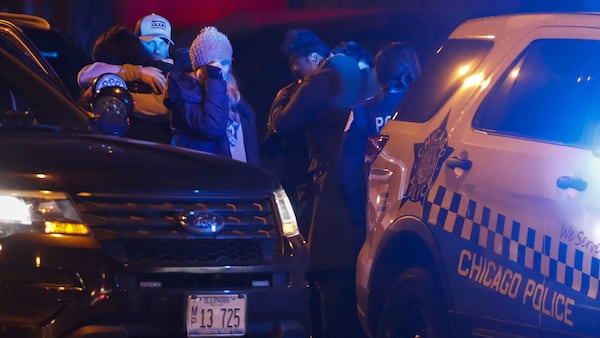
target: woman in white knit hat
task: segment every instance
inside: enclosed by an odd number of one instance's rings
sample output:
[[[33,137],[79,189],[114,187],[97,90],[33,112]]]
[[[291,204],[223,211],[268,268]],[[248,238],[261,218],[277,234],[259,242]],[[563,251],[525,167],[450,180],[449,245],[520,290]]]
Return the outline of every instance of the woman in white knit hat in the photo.
[[[189,72],[181,71],[173,71],[168,75],[165,105],[172,110],[172,125],[174,132],[174,144],[180,146],[217,154],[252,164],[258,165],[258,153],[255,114],[249,104],[242,99],[235,79],[231,71],[233,50],[229,38],[214,27],[210,26],[202,29],[191,44],[189,54],[193,70]]]

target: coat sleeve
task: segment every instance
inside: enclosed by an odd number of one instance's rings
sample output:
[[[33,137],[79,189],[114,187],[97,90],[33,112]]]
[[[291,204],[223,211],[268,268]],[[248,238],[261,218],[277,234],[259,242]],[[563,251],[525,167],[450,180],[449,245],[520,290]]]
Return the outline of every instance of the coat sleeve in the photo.
[[[256,125],[256,115],[251,105],[243,99],[239,102],[238,111],[242,119],[244,134],[244,142],[246,154],[247,162],[255,165],[259,165],[258,145],[258,141]]]
[[[141,70],[142,66],[137,66],[129,64],[123,65],[114,65],[102,62],[96,62],[85,66],[78,72],[77,79],[80,86],[84,89],[92,85],[94,79],[103,74],[108,73],[114,73],[119,75],[126,81],[133,81],[139,79],[141,76]]]
[[[271,110],[270,119],[270,127],[281,135],[289,135],[295,133],[316,119],[319,112],[323,110],[329,101],[328,97],[331,87],[331,78],[332,74],[331,70],[325,69],[313,74],[305,79],[291,96],[287,104],[282,103],[277,105]]]
[[[281,114],[281,112],[289,103],[291,97],[297,90],[300,84],[300,82],[295,81],[280,89],[277,93],[271,105],[268,120],[268,124],[267,126],[269,130],[273,129],[271,120],[273,119],[273,115]]]
[[[197,81],[191,78],[182,81],[176,80],[183,78],[169,76],[167,88],[167,96],[165,99],[165,103],[172,111],[174,127],[196,138],[207,140],[211,140],[223,137],[226,133],[229,109],[226,81],[218,79],[208,79],[204,87],[200,85]]]

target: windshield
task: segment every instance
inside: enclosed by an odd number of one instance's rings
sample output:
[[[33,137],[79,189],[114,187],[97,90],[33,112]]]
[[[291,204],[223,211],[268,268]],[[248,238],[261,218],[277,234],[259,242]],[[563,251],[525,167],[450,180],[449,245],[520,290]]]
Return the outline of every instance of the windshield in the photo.
[[[476,68],[493,46],[493,42],[488,40],[462,39],[450,39],[439,49],[424,68],[422,73],[411,87],[402,101],[393,119],[412,122],[425,122],[433,116],[444,102],[458,89],[465,78],[471,74],[472,70]]]

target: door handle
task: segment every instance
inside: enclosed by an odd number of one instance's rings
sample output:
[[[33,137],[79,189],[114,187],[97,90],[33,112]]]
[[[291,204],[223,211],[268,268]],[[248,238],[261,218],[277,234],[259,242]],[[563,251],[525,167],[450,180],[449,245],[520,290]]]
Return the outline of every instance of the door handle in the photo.
[[[470,170],[472,166],[472,161],[467,159],[460,159],[456,157],[450,157],[450,158],[446,160],[445,165],[449,168],[455,170],[453,169],[459,168],[463,170]]]
[[[581,178],[577,177],[562,176],[557,179],[556,186],[561,189],[566,189],[570,188],[574,189],[578,191],[585,191],[587,188],[587,181],[586,181]]]

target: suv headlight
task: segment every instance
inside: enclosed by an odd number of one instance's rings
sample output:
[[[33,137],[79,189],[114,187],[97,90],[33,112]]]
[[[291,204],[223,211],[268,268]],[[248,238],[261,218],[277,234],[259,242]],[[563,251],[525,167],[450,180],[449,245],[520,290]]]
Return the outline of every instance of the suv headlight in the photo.
[[[291,205],[291,203],[287,195],[283,189],[280,189],[276,191],[275,190],[274,195],[276,204],[279,216],[281,220],[283,230],[283,234],[287,237],[295,236],[299,234],[298,226],[294,211]]]
[[[80,216],[66,194],[58,192],[44,191],[32,191],[0,190],[0,236],[7,236],[14,233],[39,233],[58,234],[85,235],[89,233],[89,229],[83,222]]]

